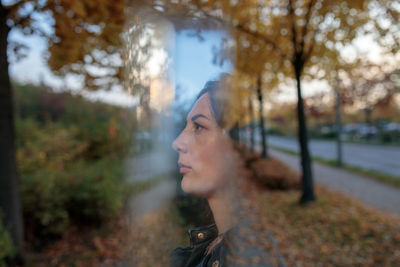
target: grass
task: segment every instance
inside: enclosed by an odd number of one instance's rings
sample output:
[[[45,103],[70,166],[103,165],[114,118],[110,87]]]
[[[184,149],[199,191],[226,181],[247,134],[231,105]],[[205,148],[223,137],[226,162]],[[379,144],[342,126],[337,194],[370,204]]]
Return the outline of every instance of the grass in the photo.
[[[346,139],[342,140],[343,143],[354,144],[372,145],[387,146],[394,146],[399,147],[400,145],[400,140],[398,140],[390,142],[385,142],[379,139],[373,138],[369,140],[363,139]],[[336,138],[332,138],[314,137],[310,137],[310,140],[336,142],[337,140]],[[277,137],[281,137],[298,138],[295,136],[283,136],[277,135]]]
[[[368,140],[370,141],[364,140],[343,140],[344,143],[357,144],[373,145],[388,146],[394,146],[398,147],[400,146],[400,142],[396,141],[397,142],[390,142],[392,143],[385,142],[378,140]],[[336,139],[331,139],[328,141],[336,141]]]
[[[353,166],[346,164],[342,164],[342,166],[338,166],[337,161],[335,160],[328,160],[323,158],[317,157],[312,157],[313,160],[319,163],[320,163],[334,167],[339,168],[345,169],[364,176],[375,180],[381,182],[400,188],[400,177],[393,176],[391,175],[385,174],[372,170],[367,170],[359,167]],[[279,151],[292,155],[298,156],[299,154],[298,152],[291,150],[274,146],[269,146],[272,148]]]

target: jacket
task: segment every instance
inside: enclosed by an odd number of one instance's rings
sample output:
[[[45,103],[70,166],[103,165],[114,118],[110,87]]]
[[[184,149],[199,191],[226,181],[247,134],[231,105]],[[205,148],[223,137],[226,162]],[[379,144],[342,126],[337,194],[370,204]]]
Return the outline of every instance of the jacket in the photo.
[[[198,227],[189,229],[190,246],[186,247],[177,247],[172,253],[170,267],[215,267],[250,266],[254,267],[263,266],[284,266],[284,264],[280,264],[279,259],[273,259],[269,251],[254,245],[240,237],[240,228],[237,226],[222,234],[222,241],[217,245],[213,249],[208,255],[205,255],[208,246],[218,235],[216,224]],[[245,231],[248,238],[253,238],[257,236],[257,232]]]

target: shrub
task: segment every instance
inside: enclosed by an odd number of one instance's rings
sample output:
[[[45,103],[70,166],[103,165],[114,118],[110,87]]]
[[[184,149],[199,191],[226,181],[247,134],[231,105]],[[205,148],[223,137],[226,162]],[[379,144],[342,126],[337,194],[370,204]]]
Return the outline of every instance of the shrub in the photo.
[[[13,257],[15,254],[15,250],[9,233],[5,228],[2,222],[2,217],[0,211],[0,267],[7,266],[5,262],[6,258]]]
[[[273,190],[281,190],[300,189],[300,178],[298,174],[290,169],[290,168],[281,162],[271,157],[266,159],[259,158],[251,164],[251,169],[253,173],[253,178],[267,188]]]
[[[250,171],[251,178],[258,182],[265,187],[272,190],[281,190],[300,189],[300,179],[299,174],[292,170],[287,166],[278,160],[271,157],[267,159],[263,159],[259,153],[255,153],[251,152],[248,148],[242,145],[237,144],[235,147],[241,156],[247,169]]]
[[[23,174],[31,173],[42,168],[46,168],[55,169],[60,171],[67,167],[69,163],[73,162],[76,158],[81,157],[88,146],[88,141],[78,138],[79,130],[77,127],[72,126],[66,127],[59,123],[53,123],[51,122],[44,124],[39,123],[32,119],[25,119],[23,120],[17,120],[16,126],[17,132],[17,157],[19,172]]]
[[[74,165],[70,172],[67,185],[69,194],[66,205],[68,212],[75,221],[98,222],[110,218],[118,214],[122,207],[125,197],[122,175],[122,165],[119,159],[104,158],[93,163],[89,163],[82,161]]]
[[[66,92],[60,93],[54,93],[50,89],[37,87],[30,85],[20,85],[16,84],[15,88],[17,99],[16,103],[17,109],[17,120],[24,120],[28,119],[35,122],[37,125],[46,127],[49,122],[55,122],[65,128],[76,128],[75,134],[76,140],[81,140],[86,141],[87,145],[83,156],[87,159],[98,159],[109,154],[120,155],[126,152],[128,145],[132,140],[132,134],[134,119],[130,111],[120,108],[102,103],[87,101],[83,97]],[[29,135],[30,131],[22,131]]]
[[[21,196],[27,235],[31,240],[38,238],[44,240],[48,237],[60,235],[71,222],[100,222],[118,214],[121,208],[126,196],[122,178],[122,157],[130,146],[132,135],[132,123],[128,111],[108,105],[86,101],[81,97],[72,95],[68,93],[57,94],[47,90],[30,86],[18,86],[16,89],[18,114],[16,122],[17,144],[17,160],[21,183]]]
[[[28,236],[33,236],[41,237],[61,234],[69,222],[69,215],[65,206],[67,199],[67,191],[66,180],[67,174],[64,172],[50,169],[42,168],[31,174],[21,175],[21,194],[24,219],[25,224],[27,227]]]
[[[41,169],[32,174],[24,175],[21,176],[21,188],[24,216],[28,231],[35,236],[40,237],[59,235],[64,231],[71,221],[82,223],[94,223],[99,224],[103,221],[116,215],[120,212],[125,198],[120,160],[105,158],[94,162],[89,162],[81,161],[77,162],[68,169],[61,171],[50,169]]]

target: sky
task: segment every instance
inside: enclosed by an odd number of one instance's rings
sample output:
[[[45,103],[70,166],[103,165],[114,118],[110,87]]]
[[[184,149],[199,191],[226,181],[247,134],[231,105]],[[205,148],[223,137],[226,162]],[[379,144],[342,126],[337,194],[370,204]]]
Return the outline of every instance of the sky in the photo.
[[[172,57],[172,71],[174,78],[175,86],[179,86],[184,92],[185,99],[180,100],[188,100],[192,99],[208,80],[217,78],[221,72],[229,72],[231,67],[228,62],[222,66],[217,66],[212,63],[213,56],[212,51],[213,46],[218,46],[223,35],[218,32],[205,32],[202,36],[204,41],[200,41],[197,37],[190,36],[190,31],[184,31],[175,35],[175,48]],[[10,33],[9,40],[19,41],[29,46],[30,50],[27,57],[15,63],[10,64],[10,75],[14,79],[24,83],[29,83],[38,84],[42,81],[46,84],[58,90],[62,90],[63,87],[67,87],[73,91],[80,91],[79,81],[72,77],[67,77],[65,82],[51,72],[42,54],[46,51],[47,45],[45,40],[37,36],[26,36],[15,30]],[[113,104],[125,106],[132,106],[137,104],[137,99],[120,90],[119,91],[107,92],[102,91],[91,93],[84,93],[88,98],[107,102]]]
[[[228,61],[221,66],[212,64],[213,57],[212,48],[219,45],[221,39],[224,35],[219,32],[207,32],[202,34],[203,40],[202,42],[196,37],[189,36],[190,32],[186,31],[176,35],[175,52],[173,56],[173,67],[175,78],[175,85],[179,87],[182,92],[184,92],[185,99],[181,100],[188,100],[194,97],[203,87],[207,81],[215,79],[222,73],[231,71],[231,65]]]

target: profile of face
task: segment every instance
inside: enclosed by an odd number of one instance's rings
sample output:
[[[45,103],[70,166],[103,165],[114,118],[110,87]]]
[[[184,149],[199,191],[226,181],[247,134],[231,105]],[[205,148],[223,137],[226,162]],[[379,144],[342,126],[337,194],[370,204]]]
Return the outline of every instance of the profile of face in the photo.
[[[178,164],[183,175],[181,186],[185,192],[206,198],[211,197],[218,193],[230,188],[234,180],[231,173],[235,163],[232,143],[229,137],[218,124],[216,118],[214,117],[211,105],[210,94],[207,92],[198,99],[192,109],[188,114],[185,128],[173,143],[173,147],[179,154]]]

